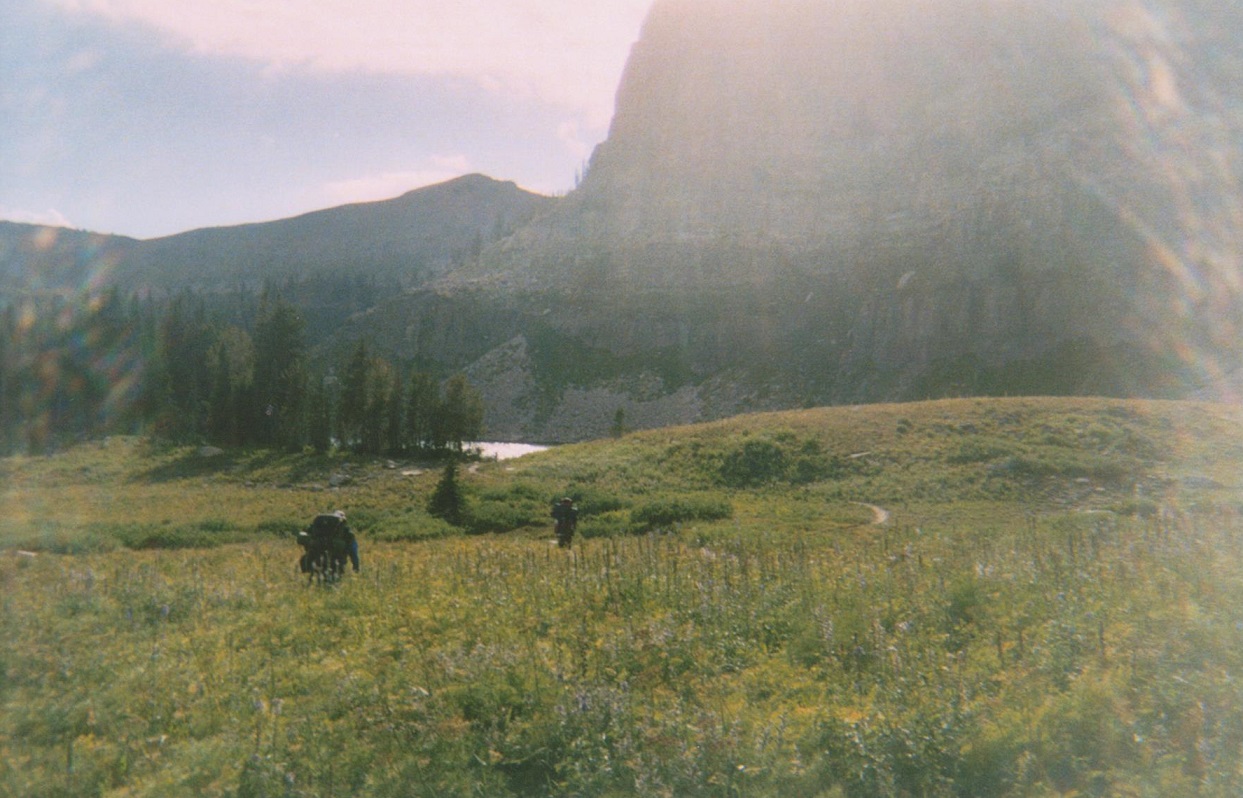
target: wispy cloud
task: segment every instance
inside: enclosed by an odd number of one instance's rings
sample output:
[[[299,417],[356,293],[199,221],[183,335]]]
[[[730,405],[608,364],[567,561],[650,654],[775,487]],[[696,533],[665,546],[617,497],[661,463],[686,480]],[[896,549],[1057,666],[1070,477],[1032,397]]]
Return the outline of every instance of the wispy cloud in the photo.
[[[341,71],[358,70],[442,76],[469,80],[498,91],[572,107],[592,124],[606,123],[621,70],[651,0],[455,0],[263,0],[49,0],[68,11],[146,25],[168,36],[172,44],[203,54],[237,57],[263,62],[273,68]]]
[[[0,205],[0,219],[19,223],[60,227],[74,227],[69,219],[55,209],[49,209],[41,211],[34,211],[18,208],[13,208]]]

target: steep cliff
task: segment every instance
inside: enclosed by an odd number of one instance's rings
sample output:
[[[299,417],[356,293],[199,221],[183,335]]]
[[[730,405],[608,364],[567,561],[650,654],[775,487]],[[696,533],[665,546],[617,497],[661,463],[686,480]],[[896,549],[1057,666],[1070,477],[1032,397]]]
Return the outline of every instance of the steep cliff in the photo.
[[[951,393],[1091,393],[1175,395],[1238,363],[1243,285],[1243,202],[1239,178],[1243,162],[1243,11],[1190,0],[783,0],[657,0],[627,65],[609,138],[595,151],[582,184],[552,214],[485,252],[477,269],[454,274],[454,282],[490,286],[508,307],[538,315],[538,326],[615,360],[614,385],[624,378],[623,362],[675,359],[684,365],[669,390],[726,379],[781,403],[885,400]]]

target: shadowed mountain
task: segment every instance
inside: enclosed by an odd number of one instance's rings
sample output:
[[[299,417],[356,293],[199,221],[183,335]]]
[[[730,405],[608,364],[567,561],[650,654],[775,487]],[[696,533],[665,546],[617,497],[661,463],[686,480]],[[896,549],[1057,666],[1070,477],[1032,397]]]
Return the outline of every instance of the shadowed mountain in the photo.
[[[480,175],[471,175],[410,192],[395,199],[343,206],[271,222],[197,230],[143,242],[122,262],[115,275],[123,285],[169,290],[190,286],[210,289],[326,273],[392,279],[407,287],[435,278],[472,259],[486,246],[502,238],[554,203],[553,199],[522,190],[511,182],[502,182]]]
[[[131,253],[139,242],[129,238],[54,227],[0,221],[0,305],[19,296],[30,294],[63,294],[83,290],[106,283],[116,265]]]
[[[618,407],[637,418],[684,420],[757,407],[920,398],[950,394],[1055,393],[1174,396],[1236,367],[1243,324],[1243,191],[1243,10],[1190,0],[1010,0],[850,0],[832,4],[816,0],[656,0],[626,68],[609,137],[595,152],[584,180],[552,213],[484,252],[478,263],[451,274],[433,302],[457,290],[465,303],[489,302],[524,322],[488,332],[498,347],[477,371],[496,374],[490,393],[508,398],[490,410],[538,437],[603,433]],[[417,318],[423,300],[417,297],[390,307],[391,313]],[[533,387],[520,414],[512,387],[519,374]]]

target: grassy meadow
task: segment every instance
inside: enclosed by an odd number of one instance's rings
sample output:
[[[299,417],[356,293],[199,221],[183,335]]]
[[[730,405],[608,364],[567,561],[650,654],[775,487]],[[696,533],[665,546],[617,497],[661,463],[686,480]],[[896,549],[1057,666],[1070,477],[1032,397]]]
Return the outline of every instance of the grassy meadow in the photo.
[[[753,416],[564,447],[510,461],[463,464],[458,478],[468,497],[463,529],[425,513],[441,466],[353,457],[231,452],[211,456],[124,437],[87,443],[57,455],[0,460],[0,796],[808,796],[1237,796],[1243,794],[1243,408],[1204,404],[1063,399],[1005,399],[823,409]],[[362,543],[363,571],[328,589],[305,584],[292,534],[319,511],[345,509]],[[578,538],[568,552],[552,545],[550,501],[573,495],[581,511]]]

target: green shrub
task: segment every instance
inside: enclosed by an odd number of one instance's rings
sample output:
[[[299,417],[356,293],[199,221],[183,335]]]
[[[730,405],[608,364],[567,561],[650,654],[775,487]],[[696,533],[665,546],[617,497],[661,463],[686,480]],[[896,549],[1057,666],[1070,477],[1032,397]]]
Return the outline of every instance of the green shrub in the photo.
[[[580,520],[587,516],[597,515],[617,511],[623,509],[625,505],[621,498],[613,494],[593,488],[574,485],[563,494],[572,498],[579,511]]]
[[[1084,478],[1111,483],[1120,482],[1133,477],[1137,465],[1128,458],[1126,459],[1077,451],[1053,450],[1015,456],[1004,461],[1003,470],[1017,476],[1042,477]]]
[[[463,526],[465,518],[466,500],[457,478],[457,464],[451,461],[446,465],[441,477],[433,493],[428,502],[427,511],[430,515],[441,519],[454,526]]]
[[[360,545],[365,546],[367,541],[390,542],[432,540],[461,534],[461,529],[453,526],[441,519],[419,514],[411,514],[391,517],[359,533]]]
[[[282,538],[295,536],[299,531],[305,527],[307,523],[288,518],[282,519],[270,519],[259,522],[256,526],[256,531],[259,535]]]
[[[478,501],[467,504],[462,516],[462,525],[472,534],[501,533],[543,524],[548,514],[528,503],[516,504],[494,501]]]
[[[109,527],[109,532],[126,548],[135,550],[144,549],[188,549],[209,548],[246,541],[249,537],[239,529],[226,527],[214,521],[188,526],[166,524],[120,525]]]
[[[486,490],[478,498],[467,502],[463,509],[461,525],[473,534],[502,533],[542,524],[547,520],[549,511],[544,491],[527,483],[517,483],[505,488]]]
[[[721,482],[727,486],[741,488],[758,486],[777,481],[785,477],[789,462],[784,450],[775,442],[764,440],[751,440],[727,454],[720,468],[719,474]]]
[[[579,535],[584,538],[605,538],[622,536],[630,533],[629,517],[625,512],[611,511],[602,514],[585,516],[579,522],[577,529]]]
[[[351,502],[344,508],[348,515],[348,523],[354,531],[367,531],[382,523],[386,517],[386,511],[372,506]],[[299,528],[304,528],[312,518],[308,518],[299,524]],[[323,510],[336,509],[342,509],[334,506]]]
[[[686,496],[653,501],[631,510],[632,529],[636,531],[646,531],[692,521],[713,521],[731,518],[734,510],[727,500],[714,497],[702,497]]]
[[[800,441],[793,433],[782,432],[770,439],[748,440],[725,453],[716,469],[715,481],[727,487],[747,489],[782,483],[805,485],[828,479],[839,479],[857,470],[855,462],[845,458],[827,455],[820,441],[810,438]]]
[[[544,500],[544,491],[537,487],[528,483],[519,482],[508,486],[484,491],[480,494],[480,498],[486,501],[505,502],[540,502]]]
[[[984,438],[979,438],[966,441],[960,444],[957,450],[947,456],[946,462],[958,465],[967,465],[994,461],[1014,454],[1014,447],[1009,444]]]
[[[1157,501],[1146,497],[1132,497],[1114,504],[1110,509],[1121,515],[1148,518],[1156,517],[1160,510],[1160,506]]]

